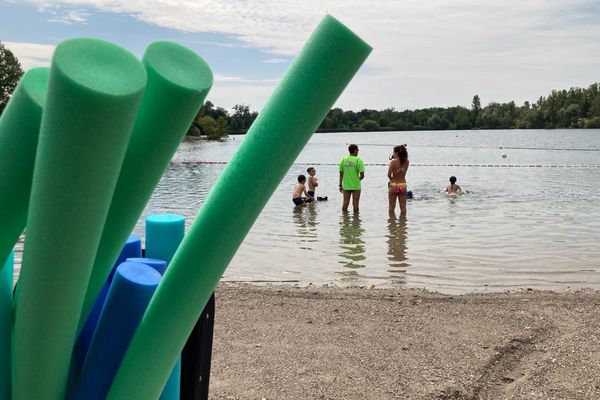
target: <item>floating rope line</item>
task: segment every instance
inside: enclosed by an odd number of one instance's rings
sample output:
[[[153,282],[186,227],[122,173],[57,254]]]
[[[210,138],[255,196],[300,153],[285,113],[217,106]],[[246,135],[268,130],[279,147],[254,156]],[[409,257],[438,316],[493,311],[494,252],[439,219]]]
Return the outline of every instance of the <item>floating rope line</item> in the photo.
[[[585,169],[596,169],[600,168],[600,164],[582,165],[555,165],[533,164],[460,164],[424,163],[411,163],[411,167],[464,167],[487,168],[562,168]],[[226,165],[227,161],[208,161],[185,160],[178,162],[172,162],[172,164],[198,165],[207,164]],[[305,163],[295,163],[292,165],[300,165],[304,166],[308,165],[325,166],[338,166],[338,163],[307,162]],[[378,166],[387,167],[389,163],[366,163],[365,166]]]

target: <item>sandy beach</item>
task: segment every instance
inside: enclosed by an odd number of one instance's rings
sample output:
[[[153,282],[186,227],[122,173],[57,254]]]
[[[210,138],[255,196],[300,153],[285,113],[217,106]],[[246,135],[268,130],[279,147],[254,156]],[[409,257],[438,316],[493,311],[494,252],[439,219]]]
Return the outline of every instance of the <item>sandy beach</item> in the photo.
[[[222,284],[218,288],[210,395],[212,399],[563,399],[600,399],[600,292],[588,290],[558,293],[529,291],[495,294],[451,296],[410,289],[388,290],[373,288],[353,288],[270,286]]]

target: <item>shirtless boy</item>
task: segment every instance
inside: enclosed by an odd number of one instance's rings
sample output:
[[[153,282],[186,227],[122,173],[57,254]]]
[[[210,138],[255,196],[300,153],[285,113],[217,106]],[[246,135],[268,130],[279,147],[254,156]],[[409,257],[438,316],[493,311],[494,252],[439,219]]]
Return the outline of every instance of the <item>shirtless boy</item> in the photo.
[[[316,174],[316,169],[313,167],[309,167],[307,170],[308,176],[309,174],[308,181],[308,192],[307,190],[308,196],[310,196],[314,201],[315,197],[315,190],[318,185]]]
[[[307,203],[312,201],[312,199],[307,192],[305,184],[307,179],[304,175],[299,175],[297,179],[298,181],[293,190],[292,197],[293,203],[297,206],[306,206]],[[304,194],[306,197],[301,196]]]

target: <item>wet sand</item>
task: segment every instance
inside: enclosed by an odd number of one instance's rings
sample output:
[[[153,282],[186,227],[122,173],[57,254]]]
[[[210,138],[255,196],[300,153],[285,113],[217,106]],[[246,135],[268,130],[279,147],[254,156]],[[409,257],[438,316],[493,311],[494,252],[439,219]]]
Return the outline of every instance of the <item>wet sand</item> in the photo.
[[[525,291],[497,294],[450,296],[415,290],[386,290],[362,288],[307,288],[222,284],[218,288],[210,395],[214,399],[600,399],[600,292],[587,290],[570,293]]]

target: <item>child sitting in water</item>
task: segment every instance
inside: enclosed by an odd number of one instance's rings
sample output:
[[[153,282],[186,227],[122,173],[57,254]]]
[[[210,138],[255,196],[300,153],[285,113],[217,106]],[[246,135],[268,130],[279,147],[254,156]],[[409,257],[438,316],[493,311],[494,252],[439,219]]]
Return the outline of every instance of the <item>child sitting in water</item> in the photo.
[[[292,199],[293,203],[297,206],[306,206],[306,203],[312,202],[312,199],[307,192],[305,184],[307,179],[304,175],[299,175],[297,179],[299,183],[295,185],[292,195]],[[302,197],[302,193],[306,195],[306,197]]]
[[[449,177],[450,185],[447,186],[445,190],[448,194],[449,195],[457,195],[462,193],[462,189],[457,183],[456,185],[457,178],[454,176]]]

